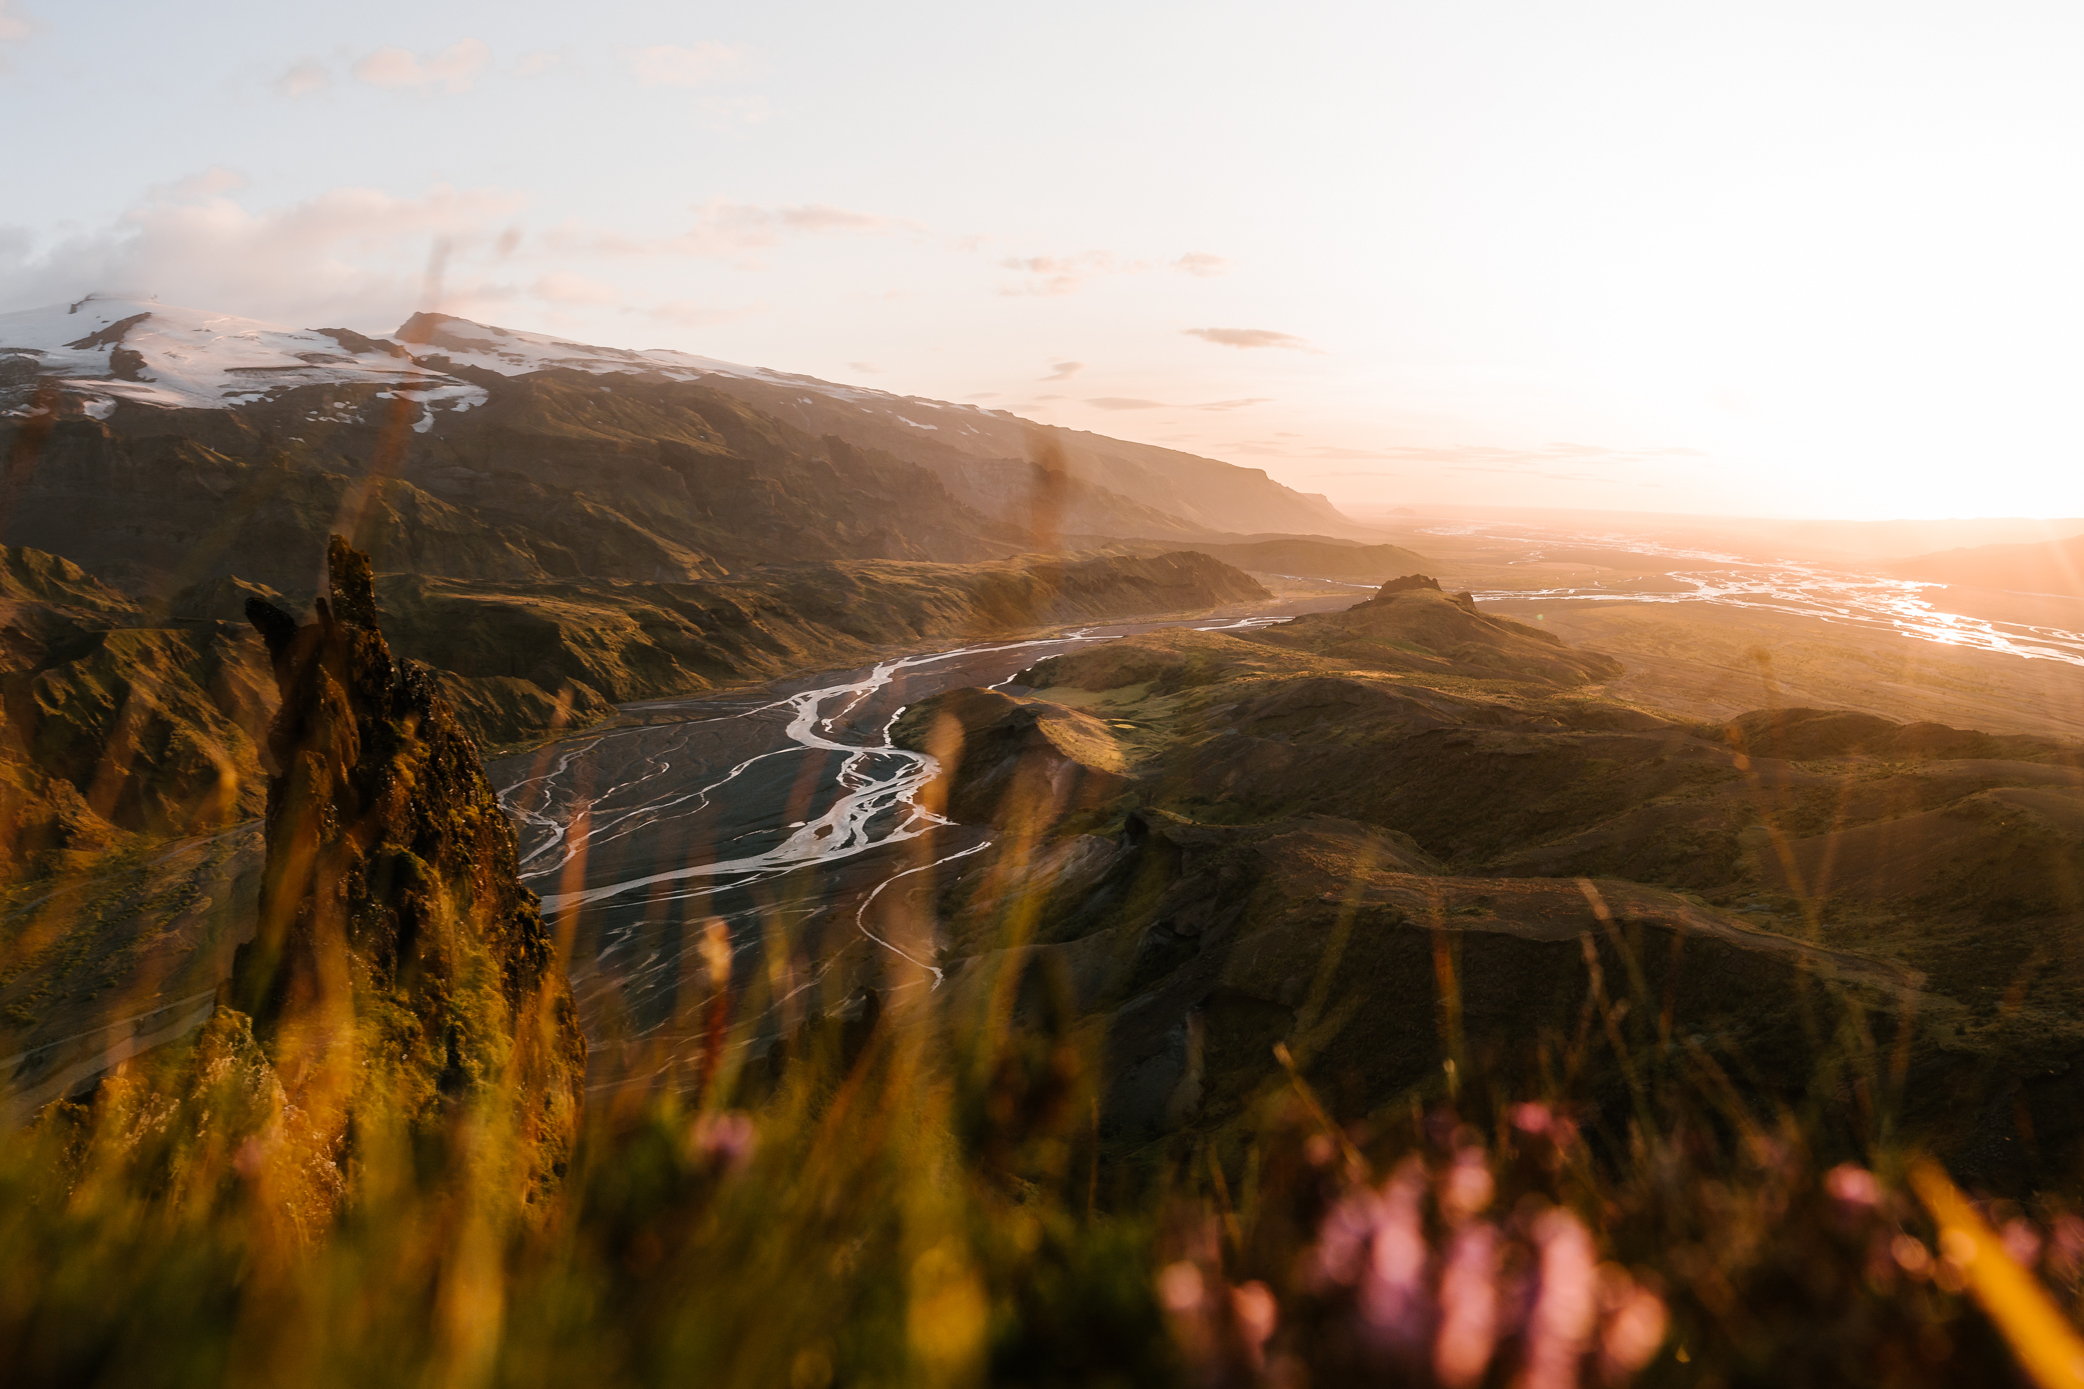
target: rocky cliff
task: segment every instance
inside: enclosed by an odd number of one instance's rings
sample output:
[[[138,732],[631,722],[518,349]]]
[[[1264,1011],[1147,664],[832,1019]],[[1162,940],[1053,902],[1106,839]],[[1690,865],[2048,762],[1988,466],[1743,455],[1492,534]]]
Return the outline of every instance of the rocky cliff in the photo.
[[[417,1148],[473,1124],[516,1178],[536,1188],[554,1181],[565,1163],[579,1110],[585,1050],[561,960],[532,894],[517,879],[514,836],[466,736],[426,667],[394,658],[379,628],[369,560],[335,536],[328,556],[331,596],[307,625],[258,598],[250,605],[251,620],[266,641],[282,705],[268,736],[267,854],[255,936],[239,951],[224,1005],[251,1019],[253,1035],[287,1093],[325,1143],[352,1159],[356,1148],[401,1141]]]

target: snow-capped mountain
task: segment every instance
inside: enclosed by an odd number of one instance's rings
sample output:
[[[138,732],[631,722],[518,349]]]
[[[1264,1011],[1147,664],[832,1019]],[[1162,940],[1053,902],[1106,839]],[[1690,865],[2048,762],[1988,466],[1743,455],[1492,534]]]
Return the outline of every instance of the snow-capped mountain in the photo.
[[[978,431],[967,418],[987,412],[721,361],[669,349],[633,350],[587,345],[438,314],[415,314],[393,338],[375,338],[347,329],[299,329],[142,298],[94,294],[72,303],[0,314],[0,381],[13,388],[5,406],[18,415],[37,408],[27,398],[35,386],[52,387],[76,399],[84,414],[105,419],[119,401],[166,408],[228,408],[269,400],[293,388],[317,385],[375,385],[428,406],[419,423],[423,432],[437,411],[466,410],[486,399],[485,390],[454,374],[464,367],[514,378],[550,369],[692,381],[712,377],[730,378],[881,408],[912,429]],[[906,408],[914,414],[954,412],[957,421],[921,422],[902,418]]]
[[[407,419],[417,433],[443,435],[488,401],[492,378],[518,379],[563,372],[654,383],[701,383],[815,437],[835,437],[927,467],[966,505],[1025,524],[1038,463],[1070,487],[1060,525],[1068,532],[1133,536],[1259,533],[1370,536],[1320,496],[1295,492],[1252,469],[1167,449],[1034,423],[1008,412],[908,396],[664,349],[634,350],[596,346],[429,313],[416,314],[388,339],[340,328],[296,329],[142,298],[99,294],[74,302],[0,315],[0,414],[26,418],[47,412],[109,420],[121,406],[266,414],[271,429],[300,444],[302,428]]]
[[[221,409],[266,400],[296,386],[350,384],[377,386],[385,397],[402,392],[432,408],[466,409],[485,400],[484,389],[417,365],[403,346],[344,330],[296,330],[249,319],[139,299],[92,295],[74,302],[0,315],[0,404],[18,416],[39,408],[31,399],[39,388],[53,388],[74,399],[84,414],[105,419],[120,402],[164,408]]]

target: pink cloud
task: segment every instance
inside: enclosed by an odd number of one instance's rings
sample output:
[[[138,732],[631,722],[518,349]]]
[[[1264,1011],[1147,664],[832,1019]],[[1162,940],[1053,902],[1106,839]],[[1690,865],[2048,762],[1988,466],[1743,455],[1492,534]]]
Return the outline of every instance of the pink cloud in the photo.
[[[214,169],[196,178],[156,189],[109,228],[80,234],[33,254],[26,244],[0,253],[0,302],[23,305],[77,298],[90,290],[118,287],[156,294],[160,299],[302,326],[348,323],[387,329],[417,306],[425,290],[432,251],[447,248],[447,307],[508,302],[517,291],[472,269],[473,257],[490,251],[496,232],[523,204],[521,196],[497,189],[460,190],[438,185],[420,197],[403,197],[370,188],[337,188],[291,205],[252,211],[226,195],[237,175]]]
[[[273,85],[280,94],[293,99],[313,94],[331,85],[331,75],[327,68],[315,59],[306,58],[288,69]]]
[[[470,91],[479,73],[490,63],[490,48],[480,39],[466,38],[437,54],[424,59],[402,47],[387,47],[376,50],[354,65],[353,76],[370,85],[393,89],[423,89],[439,84],[450,95]]]
[[[1295,335],[1271,330],[1231,328],[1192,328],[1182,330],[1184,335],[1193,336],[1214,344],[1243,349],[1274,347],[1306,351],[1316,351],[1307,340]]]

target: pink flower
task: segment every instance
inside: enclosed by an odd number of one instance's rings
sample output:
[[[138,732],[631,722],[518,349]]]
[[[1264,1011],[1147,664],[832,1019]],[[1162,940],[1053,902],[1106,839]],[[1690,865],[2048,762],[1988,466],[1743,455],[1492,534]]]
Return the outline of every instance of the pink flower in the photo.
[[[1603,1267],[1602,1303],[1607,1313],[1600,1337],[1600,1357],[1602,1377],[1608,1384],[1621,1384],[1645,1366],[1663,1344],[1669,1321],[1665,1303],[1654,1292],[1636,1285],[1630,1275],[1616,1264]]]
[[[2073,1215],[2063,1214],[2054,1221],[2046,1257],[2050,1271],[2065,1280],[2075,1278],[2084,1262],[2084,1220]]]
[[[1372,1190],[1362,1187],[1341,1198],[1327,1213],[1321,1223],[1309,1266],[1309,1280],[1320,1292],[1335,1287],[1351,1287],[1359,1280],[1369,1244],[1382,1218],[1382,1200]]]
[[[1440,1186],[1440,1206],[1451,1220],[1459,1221],[1477,1215],[1490,1204],[1496,1188],[1481,1148],[1465,1147],[1459,1151],[1443,1177]]]
[[[1161,1271],[1158,1280],[1158,1291],[1161,1304],[1174,1315],[1184,1316],[1198,1309],[1203,1301],[1205,1286],[1202,1272],[1193,1262],[1182,1260],[1169,1265]]]
[[[1824,1180],[1825,1188],[1832,1197],[1849,1205],[1872,1206],[1878,1202],[1880,1194],[1879,1185],[1872,1173],[1853,1164],[1842,1164],[1828,1171]]]
[[[758,1143],[758,1134],[751,1116],[742,1110],[702,1114],[693,1124],[689,1141],[691,1155],[724,1172],[736,1172],[749,1161]]]
[[[1429,1328],[1430,1310],[1425,1281],[1429,1252],[1423,1229],[1421,1205],[1427,1185],[1423,1163],[1415,1157],[1406,1159],[1384,1184],[1368,1261],[1359,1291],[1359,1311],[1380,1344],[1405,1352],[1422,1346]]]
[[[1235,1323],[1249,1363],[1255,1370],[1264,1366],[1264,1346],[1272,1336],[1278,1323],[1278,1307],[1275,1297],[1265,1283],[1253,1280],[1232,1289],[1230,1296]]]
[[[1436,1377],[1451,1389],[1478,1383],[1494,1352],[1498,1329],[1498,1294],[1496,1279],[1500,1258],[1498,1232],[1487,1221],[1466,1226],[1454,1236],[1440,1283],[1440,1327],[1432,1358]]]
[[[2032,1223],[2022,1218],[2015,1218],[2002,1225],[2001,1238],[2005,1249],[2012,1259],[2023,1268],[2032,1268],[2038,1259],[2042,1243],[2041,1236]]]
[[[1583,1223],[1570,1211],[1552,1207],[1536,1220],[1533,1233],[1539,1252],[1538,1291],[1529,1319],[1522,1389],[1575,1389],[1578,1366],[1587,1348],[1596,1313],[1596,1268],[1592,1241]]]

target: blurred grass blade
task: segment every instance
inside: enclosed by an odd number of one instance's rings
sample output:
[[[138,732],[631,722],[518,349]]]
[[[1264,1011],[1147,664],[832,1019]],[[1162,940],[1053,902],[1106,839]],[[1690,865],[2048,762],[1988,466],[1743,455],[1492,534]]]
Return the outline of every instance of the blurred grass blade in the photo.
[[[2036,1383],[2046,1389],[2066,1389],[2084,1385],[2084,1341],[2061,1315],[2036,1279],[2012,1258],[2000,1240],[1937,1164],[1925,1159],[1910,1165],[1909,1181],[1939,1226],[1942,1254],[1961,1267],[1970,1286]]]

